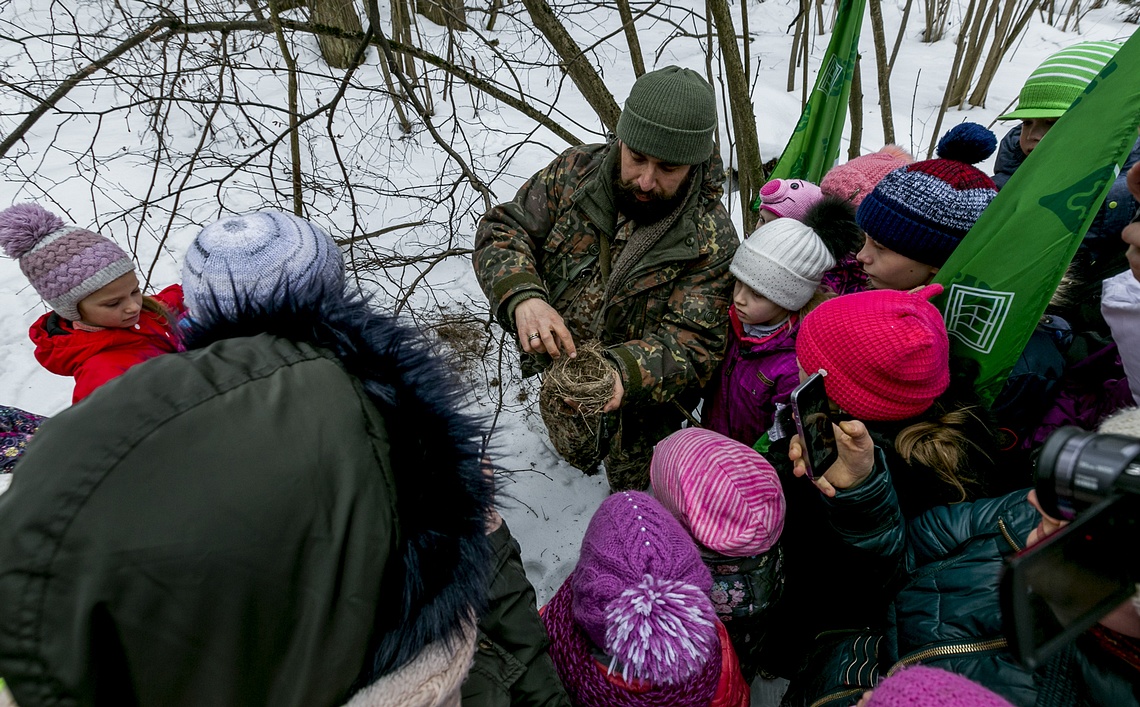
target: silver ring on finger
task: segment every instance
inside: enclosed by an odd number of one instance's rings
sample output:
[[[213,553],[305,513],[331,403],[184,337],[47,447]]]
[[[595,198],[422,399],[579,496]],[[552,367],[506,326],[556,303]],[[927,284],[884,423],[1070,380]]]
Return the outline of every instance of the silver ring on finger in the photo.
[[[527,337],[528,341],[532,341],[541,338],[540,334],[537,332],[533,332]]]

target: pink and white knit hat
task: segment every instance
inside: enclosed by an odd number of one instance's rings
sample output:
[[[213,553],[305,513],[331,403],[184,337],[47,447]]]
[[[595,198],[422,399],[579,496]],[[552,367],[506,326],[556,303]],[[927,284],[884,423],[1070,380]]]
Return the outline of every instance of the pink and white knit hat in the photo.
[[[78,302],[122,276],[134,271],[134,265],[129,256],[113,241],[97,233],[71,225],[37,204],[16,204],[0,212],[0,245],[8,256],[19,261],[21,269],[33,287],[50,307],[63,318],[72,321],[79,321]]]
[[[761,186],[760,194],[761,202],[760,208],[768,210],[782,218],[789,218],[802,222],[811,208],[822,199],[823,194],[817,185],[800,179],[773,179]]]
[[[771,464],[752,448],[715,432],[699,428],[685,428],[674,433],[656,445],[651,462],[651,480],[654,493],[663,506],[671,512],[701,545],[721,554],[732,557],[746,557],[766,552],[777,542],[782,532],[785,514],[785,501],[779,479]]]

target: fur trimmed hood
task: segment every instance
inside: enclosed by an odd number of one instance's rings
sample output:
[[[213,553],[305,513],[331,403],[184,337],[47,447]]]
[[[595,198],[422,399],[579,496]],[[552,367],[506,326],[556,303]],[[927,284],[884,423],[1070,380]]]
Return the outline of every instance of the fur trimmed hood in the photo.
[[[473,614],[484,610],[490,560],[484,522],[492,506],[493,482],[484,471],[482,462],[487,433],[481,421],[465,411],[465,395],[447,365],[432,351],[422,334],[377,311],[366,296],[355,293],[329,291],[320,283],[310,283],[311,290],[288,290],[278,302],[269,306],[240,301],[236,313],[204,303],[188,322],[185,340],[187,350],[202,348],[220,340],[265,333],[328,350],[363,387],[384,418],[390,443],[391,466],[394,470],[403,580],[401,605],[378,615],[372,664],[365,667],[357,687],[362,687],[410,662],[429,643],[449,640]]]
[[[339,705],[360,689],[417,664],[429,653],[462,657],[461,637],[470,635],[486,600],[491,559],[485,526],[494,484],[481,468],[484,428],[463,409],[461,390],[421,336],[338,289],[334,292],[292,292],[267,309],[244,308],[225,318],[198,310],[185,339],[191,350],[142,362],[41,426],[0,506],[0,672],[22,707],[68,704],[156,706],[247,704],[304,707]]]

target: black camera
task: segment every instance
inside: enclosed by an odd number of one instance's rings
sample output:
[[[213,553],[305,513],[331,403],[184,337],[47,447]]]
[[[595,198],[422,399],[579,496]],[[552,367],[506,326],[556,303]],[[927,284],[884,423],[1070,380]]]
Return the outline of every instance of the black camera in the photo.
[[[1035,668],[1117,606],[1136,594],[1140,573],[1140,556],[1135,552],[1140,536],[1140,439],[1118,435],[1090,433],[1070,426],[1055,431],[1047,440],[1038,458],[1036,472],[1036,493],[1043,510],[1054,518],[1073,522],[1007,561],[1001,587],[1003,617],[1013,653],[1028,667]]]

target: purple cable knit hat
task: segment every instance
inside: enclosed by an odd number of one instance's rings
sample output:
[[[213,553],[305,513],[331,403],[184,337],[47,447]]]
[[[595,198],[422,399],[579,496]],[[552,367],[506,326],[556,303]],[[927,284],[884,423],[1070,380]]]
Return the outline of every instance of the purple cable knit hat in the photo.
[[[658,685],[678,685],[701,672],[719,653],[716,612],[708,596],[713,581],[691,537],[659,503],[644,492],[624,492],[609,496],[594,514],[584,536],[578,563],[569,580],[573,594],[572,617],[594,644],[613,657],[622,667],[624,680],[639,679]]]
[[[779,479],[771,464],[751,447],[707,429],[685,427],[656,444],[651,461],[651,476],[654,493],[664,507],[674,514],[699,543],[716,552],[731,557],[745,557],[767,552],[779,539],[784,523],[785,501]]]
[[[800,179],[775,179],[768,182],[761,187],[760,193],[761,201],[760,208],[768,210],[782,218],[789,218],[803,222],[809,210],[823,198],[823,193],[817,185]]]
[[[941,669],[923,666],[916,666],[901,671],[881,682],[875,689],[866,707],[1013,707],[1009,702],[991,691],[961,676]]]
[[[75,321],[81,319],[77,307],[80,301],[122,276],[135,270],[130,258],[121,248],[108,238],[73,225],[66,225],[62,219],[36,204],[13,205],[0,213],[0,245],[9,257],[18,260],[22,271],[43,300],[64,319]]]

